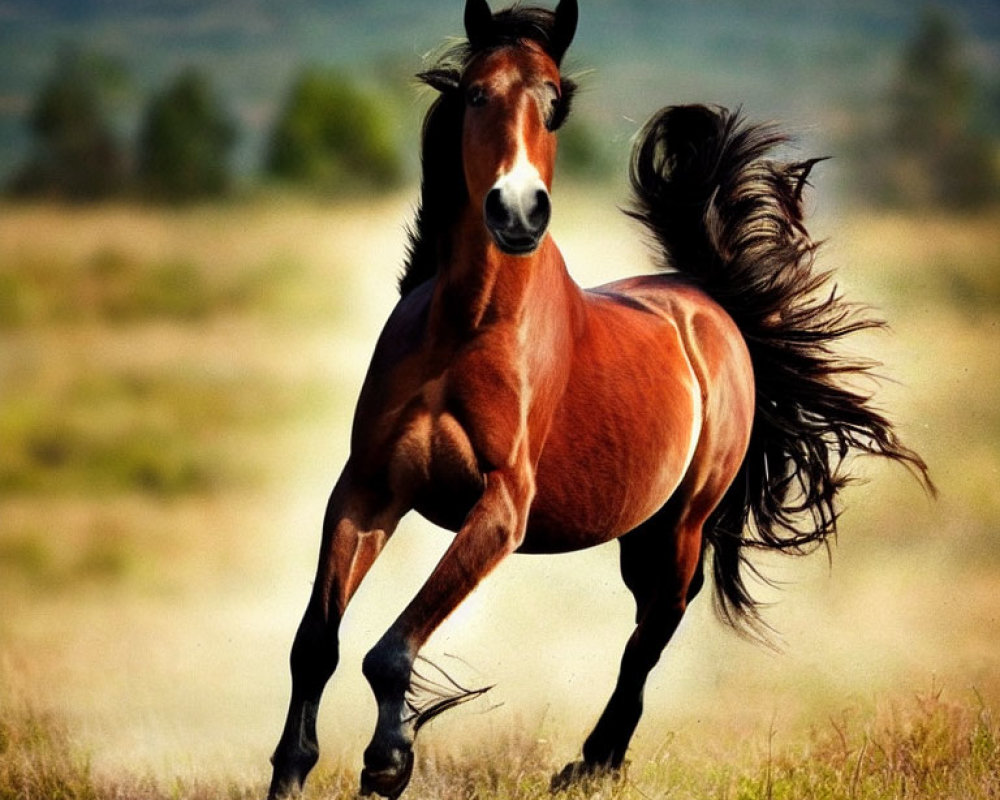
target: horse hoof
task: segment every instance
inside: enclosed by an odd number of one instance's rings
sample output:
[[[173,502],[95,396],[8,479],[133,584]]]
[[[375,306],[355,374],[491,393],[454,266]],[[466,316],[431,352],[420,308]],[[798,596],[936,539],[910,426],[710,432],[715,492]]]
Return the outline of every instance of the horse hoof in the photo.
[[[566,790],[572,785],[580,780],[583,775],[587,773],[588,767],[586,763],[582,761],[568,763],[560,772],[554,775],[550,782],[550,793],[557,793]]]
[[[298,751],[290,754],[273,754],[271,761],[274,768],[267,800],[280,800],[301,793],[306,777],[318,761],[318,748],[303,748]]]
[[[390,800],[395,800],[402,794],[411,779],[414,762],[414,757],[412,751],[408,751],[405,755],[405,760],[400,768],[388,768],[370,771],[366,768],[362,770],[360,781],[360,795],[365,796],[377,794]]]
[[[606,764],[594,764],[583,761],[576,761],[568,764],[558,773],[553,776],[550,783],[550,792],[554,794],[567,790],[572,786],[584,781],[608,778],[616,781],[622,779],[625,774],[624,765],[616,767]]]

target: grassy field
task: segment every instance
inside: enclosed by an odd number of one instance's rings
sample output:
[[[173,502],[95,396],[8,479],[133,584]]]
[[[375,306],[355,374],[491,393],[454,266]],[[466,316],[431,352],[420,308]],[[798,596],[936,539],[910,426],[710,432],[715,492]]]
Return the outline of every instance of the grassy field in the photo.
[[[176,211],[118,208],[0,207],[0,798],[246,797],[262,795],[287,696],[287,648],[309,590],[325,496],[345,456],[353,402],[375,337],[392,304],[411,197],[334,208],[287,200]],[[570,798],[994,798],[1000,796],[1000,647],[1000,381],[1000,215],[958,219],[848,215],[820,219],[816,234],[830,239],[822,255],[849,296],[877,307],[893,329],[853,344],[885,364],[879,397],[908,442],[926,457],[942,494],[932,502],[902,470],[859,462],[864,482],[847,491],[840,538],[830,564],[823,556],[769,567],[785,584],[767,618],[781,632],[780,652],[755,647],[724,630],[705,599],[696,602],[652,679],[626,779],[578,788]],[[506,562],[433,637],[427,651],[467,684],[497,684],[485,700],[444,716],[422,732],[410,798],[544,797],[551,773],[573,758],[609,692],[633,611],[611,547],[558,558],[519,557]],[[408,518],[357,596],[343,626],[343,664],[327,696],[320,727],[324,754],[308,796],[351,797],[375,713],[359,660],[419,585],[447,544],[447,536]],[[586,285],[644,267],[643,245],[630,224],[578,190],[557,195],[555,233],[577,278]]]

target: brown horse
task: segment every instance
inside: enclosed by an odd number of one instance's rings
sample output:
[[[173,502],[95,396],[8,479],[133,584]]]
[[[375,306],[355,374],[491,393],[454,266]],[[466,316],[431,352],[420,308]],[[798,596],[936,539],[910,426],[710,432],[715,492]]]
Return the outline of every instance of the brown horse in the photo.
[[[415,659],[431,633],[502,559],[515,552],[557,553],[619,540],[622,576],[637,601],[636,628],[625,648],[617,684],[578,761],[568,766],[552,781],[555,789],[586,773],[619,767],[641,714],[644,682],[703,582],[703,563],[710,548],[718,608],[731,623],[761,624],[741,576],[747,548],[765,547],[800,553],[834,533],[844,457],[854,450],[902,461],[926,479],[925,463],[898,441],[889,422],[842,379],[867,371],[869,364],[843,361],[830,347],[844,335],[880,324],[856,315],[813,267],[814,246],[801,222],[801,194],[813,161],[786,165],[765,157],[784,138],[771,128],[750,126],[723,110],[696,106],[663,109],[640,132],[632,162],[633,214],[647,226],[661,246],[663,271],[584,291],[571,280],[558,248],[548,233],[557,130],[568,113],[574,85],[558,69],[578,23],[576,2],[562,0],[555,12],[519,6],[493,15],[484,0],[468,0],[464,19],[469,40],[420,77],[441,93],[424,121],[421,199],[398,304],[381,333],[356,410],[349,459],[328,503],[315,585],[291,652],[292,693],[287,722],[273,759],[272,798],[299,788],[318,757],[315,723],[321,694],[338,662],[338,624],[353,594],[404,514],[413,510],[457,535],[422,588],[362,662],[379,707],[374,737],[364,756],[361,791],[396,798],[410,780],[415,733],[426,720],[462,699],[461,693],[417,710],[408,699]]]

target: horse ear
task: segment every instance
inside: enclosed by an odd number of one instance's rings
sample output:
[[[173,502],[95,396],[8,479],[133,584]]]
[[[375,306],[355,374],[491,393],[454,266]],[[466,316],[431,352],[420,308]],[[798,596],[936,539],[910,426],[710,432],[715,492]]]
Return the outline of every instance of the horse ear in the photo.
[[[486,0],[467,0],[464,15],[464,21],[466,33],[473,50],[477,50],[488,41],[491,35],[493,20],[492,13]]]
[[[555,20],[550,44],[551,54],[556,62],[559,63],[572,42],[577,28],[579,13],[577,0],[560,0],[555,11]]]
[[[422,72],[416,76],[419,80],[443,94],[449,93],[458,89],[460,82],[461,76],[456,70],[444,69],[433,69],[428,71]]]

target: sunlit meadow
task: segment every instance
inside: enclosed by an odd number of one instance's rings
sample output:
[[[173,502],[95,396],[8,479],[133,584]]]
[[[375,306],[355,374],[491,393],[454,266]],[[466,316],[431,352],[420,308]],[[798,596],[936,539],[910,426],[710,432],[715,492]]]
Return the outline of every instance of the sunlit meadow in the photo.
[[[310,587],[325,497],[345,457],[353,404],[376,333],[393,303],[411,197],[406,193],[375,202],[333,206],[279,198],[201,209],[2,207],[0,220],[0,797],[240,797],[262,795],[287,696],[287,649]],[[626,779],[575,789],[571,797],[997,797],[998,791],[1000,532],[1000,234],[997,214],[968,218],[837,215],[822,210],[815,231],[846,295],[877,308],[892,328],[854,343],[858,353],[883,361],[879,401],[930,465],[941,496],[933,501],[904,470],[859,462],[833,555],[767,565],[784,587],[766,590],[778,648],[772,651],[741,640],[715,619],[707,593],[695,603],[652,679]],[[421,733],[412,798],[547,796],[549,774],[575,755],[611,687],[633,612],[611,546],[565,557],[516,557],[504,564],[431,640],[427,653],[465,685],[496,685],[483,699],[439,718]],[[343,663],[328,692],[320,722],[324,754],[309,796],[351,796],[375,711],[359,660],[425,578],[449,536],[409,517],[357,596],[343,625]],[[578,281],[588,284],[649,266],[640,235],[614,208],[613,193],[557,186],[554,232]]]

